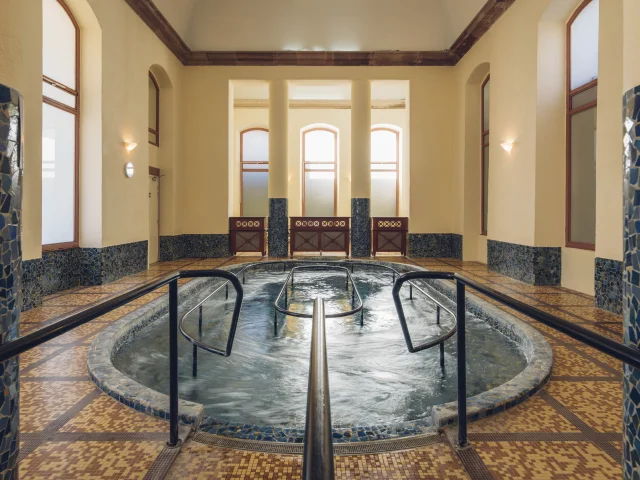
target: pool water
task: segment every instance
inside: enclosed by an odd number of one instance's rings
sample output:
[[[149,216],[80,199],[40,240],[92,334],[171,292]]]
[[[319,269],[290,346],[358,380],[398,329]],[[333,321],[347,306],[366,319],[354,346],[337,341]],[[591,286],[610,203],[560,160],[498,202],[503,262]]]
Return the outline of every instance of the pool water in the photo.
[[[360,326],[360,313],[351,317],[326,319],[326,324],[332,420],[335,426],[386,424],[429,419],[432,406],[456,400],[456,356],[455,335],[446,342],[444,372],[440,366],[438,346],[412,355],[407,349],[392,298],[392,273],[376,267],[356,267],[353,277],[364,304],[364,325]],[[304,425],[310,352],[311,320],[278,314],[277,332],[274,332],[274,302],[288,273],[256,270],[247,273],[243,306],[231,357],[226,358],[200,350],[198,354],[198,373],[196,379],[192,375],[192,345],[180,336],[180,397],[205,405],[205,414],[220,421],[264,425]],[[467,320],[467,376],[469,397],[510,381],[526,367],[526,360],[514,342],[468,313]],[[112,362],[118,369],[138,382],[160,392],[168,393],[168,327],[166,318],[143,330],[117,352]],[[314,297],[323,296],[327,314],[351,309],[351,290],[345,291],[345,273],[335,271],[302,271],[295,274],[295,287],[288,290],[288,308],[294,311],[311,313]],[[443,309],[440,325],[436,325],[435,305],[414,289],[413,301],[409,299],[409,289],[406,284],[401,295],[414,345],[450,330],[454,320]],[[221,348],[225,346],[235,295],[230,287],[229,299],[225,301],[224,289],[203,306],[203,342]],[[196,311],[184,322],[188,332],[198,339],[198,316]]]

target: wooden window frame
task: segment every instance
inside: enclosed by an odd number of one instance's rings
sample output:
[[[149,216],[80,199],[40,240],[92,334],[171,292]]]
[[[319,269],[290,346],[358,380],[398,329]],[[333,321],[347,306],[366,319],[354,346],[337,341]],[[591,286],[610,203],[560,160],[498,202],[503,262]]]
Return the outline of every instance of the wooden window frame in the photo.
[[[400,131],[389,127],[373,127],[370,132],[380,131],[386,131],[394,133],[396,137],[396,162],[375,162],[371,161],[371,173],[378,172],[396,172],[396,187],[395,210],[395,216],[399,217],[399,188],[400,184],[399,180],[400,144]],[[372,165],[393,165],[395,168],[381,169],[373,170]]]
[[[302,131],[302,202],[302,216],[306,217],[306,203],[305,199],[306,195],[306,172],[329,172],[333,171],[334,175],[334,210],[333,217],[337,216],[337,210],[338,206],[337,197],[338,160],[338,130],[327,127],[315,127]],[[309,133],[315,131],[326,131],[332,133],[334,136],[334,162],[306,162],[306,135]],[[306,165],[329,165],[333,165],[333,170],[308,170]]]
[[[481,140],[480,144],[481,148],[481,236],[487,236],[487,224],[485,216],[485,166],[489,161],[488,155],[485,155],[485,147],[489,147],[490,143],[489,139],[490,127],[490,117],[489,120],[489,128],[484,131],[484,124],[485,108],[484,93],[485,87],[490,80],[490,75],[487,76],[481,85],[480,93],[481,99],[481,107],[480,126]],[[487,140],[485,144],[485,136]]]
[[[155,77],[151,71],[149,71],[149,77],[154,85],[155,89],[156,109],[156,129],[152,129],[149,125],[148,132],[155,135],[155,143],[149,139],[149,144],[159,147],[160,145],[160,89],[157,81]]]
[[[597,88],[598,84],[598,78],[571,90],[571,77],[572,73],[571,68],[571,29],[574,22],[582,12],[593,0],[584,0],[572,15],[567,23],[566,32],[566,139],[566,205],[565,228],[565,247],[572,248],[595,251],[595,244],[571,241],[571,172],[571,120],[573,115],[595,108],[597,108],[597,99],[589,103],[576,108],[572,108],[572,101],[575,96],[592,88]]]
[[[254,131],[263,131],[269,133],[269,129],[260,127],[256,127],[254,128],[250,128],[240,131],[240,163],[241,167],[240,176],[240,217],[244,216],[243,215],[243,174],[246,172],[265,173],[269,173],[269,162],[257,161],[244,161],[243,138],[245,134]],[[245,169],[245,164],[256,165],[266,165],[266,168],[256,169]]]
[[[75,125],[74,166],[74,235],[73,241],[50,244],[42,244],[42,251],[45,252],[74,248],[79,246],[79,181],[80,119],[80,29],[74,16],[64,0],[57,0],[58,4],[63,8],[71,21],[75,29],[75,89],[61,83],[43,74],[43,82],[74,96],[75,98],[75,108],[70,107],[43,94],[42,99],[43,103],[71,114],[74,115]]]

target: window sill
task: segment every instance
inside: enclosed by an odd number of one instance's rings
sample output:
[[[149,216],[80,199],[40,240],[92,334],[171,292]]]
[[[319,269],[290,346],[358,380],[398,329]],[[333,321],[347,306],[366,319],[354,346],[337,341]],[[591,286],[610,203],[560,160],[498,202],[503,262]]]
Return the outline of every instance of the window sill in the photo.
[[[576,242],[567,242],[565,246],[567,248],[581,249],[582,250],[595,251],[595,244],[582,243]]]
[[[42,248],[42,253],[50,252],[54,251],[67,250],[79,247],[79,242],[67,242],[63,243],[43,245]]]

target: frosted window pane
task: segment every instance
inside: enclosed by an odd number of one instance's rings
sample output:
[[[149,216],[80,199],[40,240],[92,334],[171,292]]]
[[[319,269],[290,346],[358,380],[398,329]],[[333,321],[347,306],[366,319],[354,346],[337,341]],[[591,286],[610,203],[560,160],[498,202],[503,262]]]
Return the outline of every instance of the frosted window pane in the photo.
[[[398,152],[398,143],[397,141],[398,137],[396,133],[386,130],[376,130],[371,132],[371,158],[373,163],[390,162],[397,162]]]
[[[74,241],[75,181],[75,115],[56,108],[43,103],[42,173],[42,244],[49,244],[69,242]]]
[[[243,172],[243,216],[251,216],[264,217],[268,216],[268,172]]]
[[[334,132],[323,130],[314,130],[304,133],[304,143],[305,153],[304,160],[307,162],[336,162],[336,136]]]
[[[489,176],[489,146],[485,146],[483,149],[483,200],[483,216],[484,214],[482,229],[483,227],[483,232],[487,232],[488,222],[488,216]]]
[[[157,121],[157,90],[153,82],[149,76],[149,128],[157,130],[156,119]]]
[[[488,80],[484,86],[482,94],[483,94],[483,131],[488,131],[490,128],[490,80]]]
[[[335,164],[306,164],[305,167],[306,170],[328,170],[335,171]]]
[[[583,92],[576,94],[571,97],[571,108],[574,109],[595,101],[597,100],[597,86],[594,86]]]
[[[43,74],[72,89],[76,89],[75,79],[76,31],[71,19],[57,0],[43,0]]]
[[[242,161],[247,162],[268,162],[269,158],[269,134],[267,131],[259,130],[253,130],[242,134]]]
[[[372,172],[371,177],[371,212],[372,216],[385,217],[389,217],[396,216],[396,182],[397,174],[394,172]]]
[[[43,82],[43,96],[50,98],[66,105],[75,109],[76,105],[76,98],[75,96],[64,91],[45,82]]]
[[[596,149],[596,109],[593,108],[571,116],[571,220],[570,238],[572,242],[595,244],[596,175],[595,163],[596,159],[595,153]]]
[[[334,216],[334,185],[335,173],[331,172],[305,172],[305,216]]]
[[[592,0],[582,11],[574,21],[571,27],[571,88],[572,90],[593,80],[598,77],[598,43],[599,21],[599,0]]]

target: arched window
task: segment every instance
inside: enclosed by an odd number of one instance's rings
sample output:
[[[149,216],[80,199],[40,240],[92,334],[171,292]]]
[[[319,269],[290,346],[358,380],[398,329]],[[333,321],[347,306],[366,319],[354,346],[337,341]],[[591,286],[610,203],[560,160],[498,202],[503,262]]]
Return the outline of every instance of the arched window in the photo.
[[[584,0],[567,23],[567,149],[566,246],[575,248],[595,250],[596,140],[598,54],[599,10],[599,0]]]
[[[481,235],[487,235],[488,213],[488,198],[489,176],[489,154],[490,110],[490,76],[487,76],[481,87],[481,96],[482,100],[481,111],[481,139],[482,137],[481,147]]]
[[[148,131],[148,140],[151,145],[159,146],[159,130],[160,108],[160,90],[157,81],[151,72],[149,72],[149,90]]]
[[[268,217],[268,187],[269,157],[269,134],[266,128],[252,128],[240,132],[240,138],[241,184],[240,215],[250,217]]]
[[[337,212],[337,175],[338,139],[336,130],[329,127],[314,127],[302,132],[302,161],[303,165],[302,200],[302,216],[335,216]]]
[[[398,130],[386,127],[374,127],[371,131],[371,190],[376,193],[371,195],[371,215],[375,217],[387,217],[398,216],[399,180],[398,170],[400,155],[400,135]]]
[[[71,12],[63,0],[43,0],[43,109],[42,158],[42,239],[43,249],[48,250],[74,247],[78,245],[78,204],[79,122],[79,28]]]

